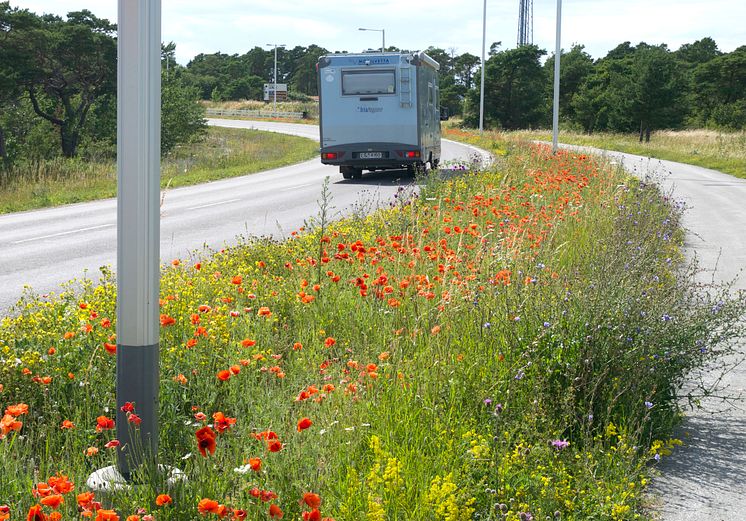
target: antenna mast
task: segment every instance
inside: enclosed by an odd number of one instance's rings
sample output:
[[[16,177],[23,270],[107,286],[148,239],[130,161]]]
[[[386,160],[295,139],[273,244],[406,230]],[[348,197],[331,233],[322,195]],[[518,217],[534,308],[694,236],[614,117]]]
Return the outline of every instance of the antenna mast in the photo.
[[[519,0],[519,16],[518,31],[517,46],[528,45],[533,44],[533,0]]]

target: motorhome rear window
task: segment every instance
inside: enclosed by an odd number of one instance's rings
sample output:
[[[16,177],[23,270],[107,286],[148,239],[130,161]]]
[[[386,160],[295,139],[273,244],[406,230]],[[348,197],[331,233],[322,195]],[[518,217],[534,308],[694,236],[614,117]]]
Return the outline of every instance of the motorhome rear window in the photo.
[[[377,70],[367,71],[342,71],[342,94],[347,95],[389,94],[395,93],[395,74],[394,70]]]

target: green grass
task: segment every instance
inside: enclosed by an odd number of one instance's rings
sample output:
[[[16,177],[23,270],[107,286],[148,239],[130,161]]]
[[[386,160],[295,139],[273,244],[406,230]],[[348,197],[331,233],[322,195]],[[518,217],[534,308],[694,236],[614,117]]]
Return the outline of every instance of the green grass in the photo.
[[[169,490],[155,480],[113,496],[112,503],[125,517],[140,510],[163,520],[200,519],[198,501],[209,497],[230,510],[246,510],[248,520],[268,520],[270,502],[280,507],[288,520],[312,516],[303,493],[319,493],[322,513],[341,521],[439,521],[555,519],[582,521],[651,519],[642,502],[652,465],[678,443],[668,437],[680,414],[677,390],[690,369],[715,360],[738,333],[745,306],[722,289],[697,287],[679,254],[679,212],[655,190],[588,156],[504,141],[498,134],[460,136],[499,152],[495,167],[446,180],[424,177],[419,197],[403,192],[394,206],[333,223],[326,220],[333,204],[326,189],[321,195],[319,214],[287,242],[253,239],[220,252],[200,251],[161,270],[161,329],[160,462],[182,468],[190,478]],[[0,410],[24,402],[29,412],[10,408],[1,445],[0,505],[8,505],[14,519],[23,519],[38,501],[33,486],[59,473],[69,476],[80,493],[91,470],[113,463],[112,431],[96,429],[97,417],[114,415],[114,375],[115,289],[113,275],[105,269],[102,284],[72,284],[54,296],[27,295],[0,325]],[[219,411],[237,422],[217,437],[215,454],[202,456],[197,448],[196,430],[211,423]],[[80,516],[73,493],[61,508],[66,519]],[[261,433],[276,432],[282,450],[273,453]],[[157,508],[154,497],[168,491],[174,504]],[[260,470],[248,468],[249,458],[261,458]],[[303,417],[312,420],[309,429],[297,428]],[[76,428],[61,430],[62,420],[70,420]]]
[[[594,147],[690,164],[720,171],[746,180],[746,132],[721,132],[710,130],[698,130],[676,131],[664,130],[653,132],[649,143],[639,143],[639,136],[635,134],[595,133],[590,135],[564,131],[560,132],[560,141],[563,143]],[[520,139],[530,139],[552,141],[551,131],[535,131],[531,132],[519,131],[514,134]]]
[[[184,186],[248,174],[288,165],[312,158],[318,151],[318,143],[305,138],[252,130],[209,127],[205,139],[201,142],[175,148],[162,162],[161,181],[162,188]],[[116,164],[112,161],[86,161],[79,159],[60,159],[30,163],[4,173],[0,179],[0,213],[5,213],[107,198],[116,196]]]

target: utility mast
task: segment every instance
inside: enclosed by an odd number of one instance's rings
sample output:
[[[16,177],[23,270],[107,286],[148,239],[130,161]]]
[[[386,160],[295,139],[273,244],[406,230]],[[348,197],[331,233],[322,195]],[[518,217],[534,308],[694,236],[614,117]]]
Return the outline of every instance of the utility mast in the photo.
[[[519,0],[519,14],[518,31],[517,46],[528,45],[533,44],[533,0]]]

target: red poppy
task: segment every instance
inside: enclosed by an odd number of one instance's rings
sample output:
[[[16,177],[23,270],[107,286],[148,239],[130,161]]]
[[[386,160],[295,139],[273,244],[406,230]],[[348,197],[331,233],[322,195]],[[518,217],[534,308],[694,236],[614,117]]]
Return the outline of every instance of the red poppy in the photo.
[[[309,418],[305,417],[300,420],[299,420],[297,424],[297,429],[299,433],[303,430],[307,429],[312,425],[312,421]]]
[[[252,469],[253,471],[258,472],[260,471],[262,463],[261,459],[257,457],[251,457],[253,458],[249,458],[248,463]]]
[[[174,325],[176,322],[174,318],[166,314],[161,314],[160,317],[160,322],[161,326],[167,327],[168,326]]]
[[[116,344],[108,343],[109,342],[104,342],[104,347],[107,352],[111,354],[116,354],[117,347]]]
[[[23,403],[20,403],[15,405],[11,405],[6,408],[5,413],[12,416],[20,416],[28,413],[29,408],[27,404]]]
[[[198,504],[198,510],[202,515],[206,515],[208,513],[217,513],[220,505],[217,501],[207,498],[203,498],[205,499],[200,500]]]
[[[89,504],[93,501],[94,497],[94,492],[85,492],[77,495],[76,500],[79,506],[83,508],[87,508]]]
[[[167,494],[161,494],[156,497],[156,505],[159,506],[163,506],[168,504],[172,504],[173,502],[172,497]]]
[[[102,415],[96,418],[97,424],[96,428],[97,432],[100,432],[106,430],[112,429],[116,426],[114,420]]]
[[[238,275],[237,275],[233,277],[231,281],[233,284],[238,285],[242,284],[243,278],[242,280],[242,276]]]
[[[327,347],[328,348],[336,344],[336,339],[335,339],[332,337],[327,337],[324,343],[326,348]]]
[[[213,416],[215,429],[220,433],[222,433],[227,430],[236,423],[236,418],[227,417],[221,412],[217,412],[213,414]]]
[[[66,475],[58,474],[57,476],[53,476],[48,479],[48,484],[56,493],[61,494],[66,494],[72,491],[74,487],[74,483],[70,481]]]
[[[217,373],[217,378],[222,381],[227,381],[231,376],[231,372],[228,370],[222,370]]]
[[[270,440],[267,445],[269,451],[272,452],[277,452],[281,451],[283,447],[282,443],[278,440]]]
[[[38,504],[31,507],[28,512],[27,517],[27,521],[47,521],[47,518],[42,509],[41,505]]]
[[[196,439],[197,437],[198,449],[203,457],[207,457],[207,451],[212,455],[216,449],[216,444],[215,440],[216,436],[215,432],[208,426],[204,426],[195,433]]]
[[[321,515],[320,511],[316,508],[309,512],[303,512],[302,515],[302,520],[305,521],[321,521]]]
[[[313,509],[319,508],[321,503],[321,499],[319,495],[311,492],[303,493],[302,501],[309,507]]]
[[[119,521],[119,517],[115,510],[98,509],[95,521]]]
[[[58,494],[54,494],[45,497],[40,500],[41,504],[48,507],[55,509],[59,507],[63,502],[64,504],[64,499],[62,495]]]
[[[284,515],[281,509],[275,504],[271,504],[269,508],[269,516],[272,518],[281,519]]]

